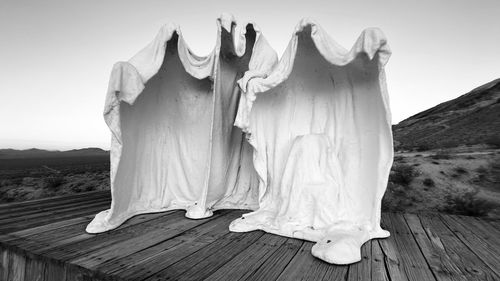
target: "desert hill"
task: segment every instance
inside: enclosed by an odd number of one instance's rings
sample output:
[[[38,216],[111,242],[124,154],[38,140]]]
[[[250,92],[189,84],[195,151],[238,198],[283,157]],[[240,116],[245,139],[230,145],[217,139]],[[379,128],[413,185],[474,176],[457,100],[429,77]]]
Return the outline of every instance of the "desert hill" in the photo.
[[[497,79],[475,89],[455,99],[445,102],[408,118],[393,126],[395,145],[397,149],[411,149],[426,150],[430,149],[456,147],[462,145],[491,144],[500,145],[500,79]]]

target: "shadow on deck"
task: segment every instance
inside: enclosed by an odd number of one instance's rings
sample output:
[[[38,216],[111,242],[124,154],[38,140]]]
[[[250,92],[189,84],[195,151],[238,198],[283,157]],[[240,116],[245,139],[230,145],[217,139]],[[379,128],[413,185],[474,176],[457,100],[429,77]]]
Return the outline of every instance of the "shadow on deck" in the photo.
[[[229,222],[245,212],[238,210],[223,210],[215,212],[213,217],[200,220],[192,220],[184,218],[184,211],[174,211],[136,216],[117,229],[107,233],[94,235],[85,233],[84,229],[97,212],[108,208],[110,203],[110,192],[92,192],[82,194],[18,203],[0,205],[0,280],[203,280],[377,280],[500,280],[500,221],[486,221],[472,217],[431,214],[414,214],[384,213],[382,219],[383,227],[391,232],[391,238],[368,241],[362,248],[363,261],[347,266],[330,265],[315,258],[309,253],[313,243],[273,235],[258,231],[247,233],[229,233],[228,228]]]

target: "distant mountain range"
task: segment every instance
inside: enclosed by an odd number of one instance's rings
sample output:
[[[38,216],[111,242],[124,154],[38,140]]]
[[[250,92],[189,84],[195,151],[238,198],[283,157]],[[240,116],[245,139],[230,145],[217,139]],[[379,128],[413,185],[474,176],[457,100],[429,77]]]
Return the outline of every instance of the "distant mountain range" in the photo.
[[[436,148],[453,147],[465,145],[496,143],[500,143],[500,79],[497,79],[475,89],[455,99],[440,104],[410,117],[393,126],[395,145],[397,149],[416,149],[424,150]]]
[[[83,156],[81,157],[90,156],[104,156],[109,155],[109,151],[104,150],[99,148],[90,148],[78,149],[63,151],[52,151],[33,148],[25,150],[7,149],[0,149],[0,159],[20,159],[45,158],[64,157],[68,157]]]

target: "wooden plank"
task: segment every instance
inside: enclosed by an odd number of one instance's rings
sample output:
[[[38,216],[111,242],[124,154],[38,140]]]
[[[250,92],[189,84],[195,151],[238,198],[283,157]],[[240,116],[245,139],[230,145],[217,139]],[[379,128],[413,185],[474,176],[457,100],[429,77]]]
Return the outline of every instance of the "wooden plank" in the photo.
[[[26,262],[25,281],[43,281],[44,274],[45,270],[45,263],[43,262],[39,259],[28,258]]]
[[[87,255],[72,260],[71,263],[90,269],[94,269],[101,265],[103,262],[127,256],[153,246],[158,244],[165,240],[174,239],[178,237],[182,237],[184,232],[196,228],[203,232],[205,225],[211,221],[216,221],[217,225],[222,223],[227,226],[229,222],[237,217],[233,215],[226,218],[229,212],[227,211],[220,211],[215,213],[212,217],[204,220],[192,220],[184,222],[179,226],[182,232],[175,231],[171,233],[163,229],[153,230],[143,235],[131,238],[118,243],[113,244],[107,247],[104,247]],[[221,217],[225,217],[220,220],[217,219]]]
[[[17,237],[17,239],[13,239],[7,242],[10,245],[14,245],[27,251],[38,252],[39,249],[52,246],[55,241],[59,241],[81,234],[85,234],[85,229],[87,225],[91,219],[86,218],[86,220],[78,224],[65,227],[41,233],[37,235],[33,235],[26,237]]]
[[[66,204],[59,204],[55,206],[49,207],[41,207],[25,209],[21,211],[16,212],[10,211],[6,211],[0,219],[0,224],[6,224],[11,222],[25,220],[30,218],[34,218],[52,214],[60,210],[75,209],[100,202],[106,202],[111,203],[111,198],[99,198],[91,201],[78,201]]]
[[[322,280],[326,272],[326,270],[330,265],[327,263],[318,259],[314,258],[311,253],[311,249],[314,243],[306,241],[302,245],[292,259],[284,269],[279,276],[277,280]]]
[[[7,279],[8,269],[8,258],[7,249],[1,246],[0,244],[0,280],[5,280]]]
[[[458,266],[456,266],[452,259],[448,255],[441,247],[436,247],[430,240],[422,226],[419,217],[414,214],[405,214],[404,216],[409,227],[422,252],[437,280],[441,280],[445,281],[452,280],[466,280],[463,273]]]
[[[96,191],[80,193],[73,195],[64,195],[44,198],[42,199],[31,200],[20,202],[8,203],[0,204],[0,211],[22,209],[30,206],[43,205],[56,203],[61,203],[72,200],[76,199],[83,200],[87,200],[91,198],[107,196],[107,197],[111,198],[111,194],[109,190],[105,191]]]
[[[33,228],[25,229],[14,232],[7,234],[15,239],[19,237],[23,237],[26,238],[34,235],[38,235],[45,232],[49,231],[53,231],[61,228],[78,224],[88,221],[94,216],[92,215],[90,216],[84,216],[56,222],[34,227]],[[3,241],[8,241],[7,239]]]
[[[380,281],[389,281],[389,274],[387,271],[383,252],[378,240],[379,239],[373,239],[371,242],[371,280]]]
[[[207,246],[166,268],[145,279],[149,281],[154,280],[202,280],[211,274],[261,237],[264,233],[260,231],[255,231],[246,233],[236,233],[232,232],[225,235]]]
[[[267,233],[262,236],[253,244],[241,252],[231,260],[204,280],[237,280],[246,279],[252,272],[260,267],[267,259],[272,254],[287,240],[287,238],[272,234]]]
[[[122,240],[124,235],[131,235],[134,231],[134,226],[144,223],[147,227],[151,227],[151,224],[167,220],[173,216],[176,217],[181,217],[180,213],[176,211],[169,211],[164,213],[144,214],[135,216],[128,220],[116,229],[107,232],[95,234],[91,234],[84,232],[61,239],[53,242],[49,246],[44,246],[33,251],[36,253],[51,256],[58,260],[58,253],[61,253],[60,259],[62,259],[64,255],[70,255],[71,252],[76,251],[78,252],[78,249],[72,249],[86,244],[79,244],[82,243],[99,243],[100,239],[105,240],[103,246],[112,244],[114,236],[118,242]],[[68,250],[64,249],[68,246]]]
[[[348,272],[348,265],[332,265],[328,267],[322,280],[324,281],[339,280],[346,280]]]
[[[449,215],[440,214],[440,216],[443,221],[463,243],[477,255],[495,274],[500,276],[500,267],[498,266],[500,263],[500,249],[496,249],[492,247],[485,241],[476,235],[468,228],[459,223],[455,220]]]
[[[130,255],[102,263],[96,270],[106,275],[117,275],[124,279],[129,280],[139,279],[141,277],[146,277],[167,267],[208,245],[229,232],[228,227],[229,222],[239,217],[243,213],[248,211],[232,211],[227,214],[198,226],[170,239],[164,241],[153,246],[134,253]]]
[[[292,238],[288,238],[260,267],[249,275],[245,280],[276,280],[284,269],[297,253],[304,243],[304,241]]]
[[[389,215],[385,213],[382,213],[381,221],[381,225],[383,229],[387,229],[391,232],[391,236],[387,238],[383,239],[378,239],[382,252],[384,256],[384,260],[391,280],[400,280],[404,281],[408,279],[403,265],[404,261],[401,256],[394,237],[394,233],[390,219]]]
[[[498,280],[499,277],[472,251],[447,227],[441,219],[438,214],[427,214],[418,214],[423,227],[434,246],[440,248],[445,251],[447,255],[451,258],[460,270],[468,280]]]
[[[75,233],[78,235],[68,235],[68,237],[60,238],[60,239],[42,247],[37,247],[36,249],[32,249],[33,252],[38,253],[45,253],[50,251],[58,247],[64,247],[64,245],[68,245],[77,243],[85,240],[90,239],[96,236],[96,234],[90,234],[85,232]],[[137,225],[147,221],[156,219],[163,216],[176,212],[175,209],[171,211],[162,212],[158,213],[154,213],[137,215],[131,218],[117,228],[111,231],[116,231]]]
[[[500,249],[500,230],[499,230],[487,223],[475,217],[465,216],[448,216],[452,219],[461,224],[494,248],[496,249]]]
[[[69,264],[65,264],[65,271],[66,281],[70,281],[79,280],[77,281],[84,280],[92,280],[92,275],[94,274],[89,274],[85,271],[81,270],[79,267],[73,266]],[[98,280],[99,279],[95,279],[93,280]]]
[[[371,280],[371,240],[362,245],[361,252],[361,261],[350,265],[348,269],[348,276],[347,281],[358,281]]]
[[[86,227],[93,217],[93,215],[88,217],[82,217],[70,220],[72,223],[61,224],[60,222],[55,223],[59,227],[52,230],[45,229],[45,231],[37,234],[27,231],[21,231],[22,234],[27,234],[26,236],[16,235],[12,233],[8,235],[15,235],[14,239],[7,241],[9,244],[14,245],[34,253],[40,253],[62,245],[84,240],[94,237],[94,235],[84,232]],[[141,223],[145,221],[150,220],[175,211],[170,211],[161,213],[137,215],[130,219],[119,227],[118,229]]]
[[[407,280],[461,280],[500,280],[498,264],[500,264],[499,229],[496,221],[487,221],[472,217],[431,214],[383,214],[382,226],[391,231],[392,237],[370,241],[362,247],[362,261],[348,266],[330,265],[313,257],[309,252],[313,243],[264,233],[259,231],[248,233],[228,233],[228,223],[246,211],[224,211],[211,218],[199,221],[186,219],[183,211],[142,215],[136,216],[115,230],[97,235],[84,233],[84,228],[97,211],[88,209],[82,214],[81,208],[72,209],[68,206],[49,210],[62,210],[58,217],[48,216],[32,217],[35,213],[18,209],[28,215],[28,228],[14,230],[0,237],[0,280],[143,280],[197,280],[201,279],[220,280]]]
[[[489,224],[494,228],[500,231],[500,220],[489,220],[484,222]]]
[[[403,261],[403,267],[409,280],[436,280],[410,230],[402,214],[389,214],[389,220],[392,226],[391,229],[393,232],[395,241]]]
[[[406,223],[402,214],[383,214],[385,221],[388,225],[395,243],[402,262],[403,268],[409,280],[435,280],[435,279],[412,234]]]
[[[44,252],[44,255],[64,261],[72,260],[116,243],[147,234],[152,231],[160,231],[164,237],[174,236],[179,234],[202,221],[210,220],[210,218],[199,220],[192,220],[185,218],[183,211],[177,211],[176,212],[170,213],[152,220],[147,221],[133,227],[128,227],[94,235],[87,239],[56,247]]]
[[[48,209],[60,206],[65,206],[73,204],[89,202],[106,199],[111,200],[111,196],[109,194],[95,193],[96,194],[89,195],[85,197],[81,197],[73,198],[72,197],[57,199],[49,200],[45,202],[39,203],[35,203],[31,201],[26,201],[27,204],[10,207],[5,207],[0,209],[0,218],[3,218],[19,214],[26,212],[35,211],[43,209]]]
[[[4,218],[0,220],[0,225],[7,225],[12,224],[18,222],[23,222],[40,218],[48,216],[56,216],[59,214],[69,211],[77,210],[82,208],[106,204],[108,205],[112,202],[107,198],[105,199],[101,199],[90,202],[85,202],[73,205],[67,205],[61,206],[57,208],[47,210],[43,210],[25,215],[21,214],[17,217]]]
[[[25,276],[26,264],[26,258],[21,254],[11,251],[9,251],[9,265],[10,263],[9,270],[9,275],[8,280],[17,281],[23,281]]]
[[[468,218],[474,219],[479,223],[493,232],[498,234],[500,235],[500,220],[489,220],[483,219],[476,217],[470,217]],[[498,222],[499,224],[495,225],[495,222]]]
[[[66,279],[66,273],[64,264],[60,263],[50,262],[46,262],[46,267],[44,272],[44,276],[43,280],[46,281],[65,281]]]
[[[66,212],[58,214],[57,216],[52,216],[14,223],[0,226],[0,234],[3,234],[17,231],[47,224],[48,223],[66,220],[72,218],[84,216],[97,213],[110,207],[108,203],[102,203],[94,206],[87,207],[76,210],[67,210]]]

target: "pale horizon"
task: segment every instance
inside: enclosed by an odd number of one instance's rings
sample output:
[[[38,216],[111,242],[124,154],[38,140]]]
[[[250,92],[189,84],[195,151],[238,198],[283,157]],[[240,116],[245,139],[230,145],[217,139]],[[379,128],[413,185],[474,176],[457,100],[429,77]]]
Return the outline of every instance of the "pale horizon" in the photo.
[[[475,88],[500,77],[500,55],[497,50],[500,45],[500,33],[495,31],[500,25],[500,1],[421,1],[417,3],[406,1],[359,1],[327,2],[316,1],[276,3],[269,1],[257,1],[238,3],[223,1],[211,6],[190,2],[170,4],[156,1],[95,1],[75,2],[51,1],[1,1],[0,6],[0,33],[2,40],[0,47],[0,148],[65,150],[93,147],[109,150],[110,134],[102,116],[108,80],[112,65],[118,61],[127,60],[152,40],[162,25],[171,22],[179,24],[191,49],[198,55],[208,54],[215,44],[216,28],[215,20],[222,12],[232,13],[239,22],[254,21],[279,55],[284,51],[296,24],[305,16],[314,19],[341,45],[349,49],[364,28],[380,27],[386,35],[393,54],[386,67],[387,81],[394,124],[419,112],[464,94]]]

